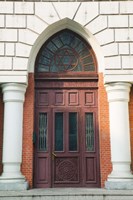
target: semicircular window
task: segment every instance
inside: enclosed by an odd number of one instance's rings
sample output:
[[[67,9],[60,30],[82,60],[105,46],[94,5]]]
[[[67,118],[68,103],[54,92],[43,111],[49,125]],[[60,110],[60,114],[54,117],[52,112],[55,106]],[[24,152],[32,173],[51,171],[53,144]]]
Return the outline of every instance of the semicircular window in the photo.
[[[78,35],[73,32],[69,30],[65,29],[65,30],[59,32],[54,35],[46,42],[44,44],[41,48],[38,54],[36,62],[36,71],[39,72],[55,72],[53,73],[60,72],[66,72],[70,71],[77,72],[81,72],[85,71],[94,72],[96,71],[96,67],[94,55],[92,49],[85,40]]]

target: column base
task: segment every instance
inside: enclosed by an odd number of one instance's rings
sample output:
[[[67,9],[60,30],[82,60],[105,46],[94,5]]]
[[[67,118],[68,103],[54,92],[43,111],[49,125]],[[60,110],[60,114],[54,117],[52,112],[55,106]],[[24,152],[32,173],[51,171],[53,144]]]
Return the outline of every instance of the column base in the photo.
[[[28,190],[29,188],[29,183],[26,181],[22,181],[24,182],[0,182],[0,191],[9,191],[7,190],[13,191]]]
[[[16,175],[12,174],[12,176],[10,173],[10,177],[8,173],[3,173],[1,177],[0,178],[0,191],[5,190],[5,191],[8,190],[12,191],[15,190],[13,191],[24,190],[28,190],[29,188],[29,184],[26,180],[24,176],[21,174],[14,174]]]
[[[116,181],[118,180],[114,181],[106,181],[105,184],[105,188],[109,190],[132,190],[133,188],[133,180],[124,180],[118,181],[120,180]]]

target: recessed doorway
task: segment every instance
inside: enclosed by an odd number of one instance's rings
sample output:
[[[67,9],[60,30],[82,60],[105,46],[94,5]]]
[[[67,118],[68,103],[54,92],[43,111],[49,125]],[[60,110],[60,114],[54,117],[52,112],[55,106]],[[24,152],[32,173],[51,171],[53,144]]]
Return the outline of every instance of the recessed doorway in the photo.
[[[35,70],[36,68],[35,77],[35,118],[34,127],[35,131],[34,158],[34,186],[38,188],[53,187],[100,187],[99,150],[98,114],[98,79],[96,61],[94,53],[92,49],[84,39],[75,33],[67,29],[64,29],[51,37],[48,41],[44,43],[37,56]]]

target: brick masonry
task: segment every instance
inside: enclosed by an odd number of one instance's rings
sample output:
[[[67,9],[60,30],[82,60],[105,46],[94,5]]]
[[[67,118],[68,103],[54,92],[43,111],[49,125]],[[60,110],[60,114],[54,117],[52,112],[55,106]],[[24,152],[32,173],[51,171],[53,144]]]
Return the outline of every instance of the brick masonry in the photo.
[[[94,36],[90,38],[95,40],[99,46],[105,65],[99,66],[99,115],[100,151],[101,183],[102,187],[104,186],[104,182],[111,170],[110,155],[109,117],[108,108],[107,97],[103,83],[103,76],[102,72],[104,71],[104,75],[108,74],[115,75],[122,74],[122,79],[119,81],[129,81],[129,76],[133,74],[133,14],[133,1],[114,1],[104,2],[100,1],[88,2],[56,2],[56,0],[52,2],[39,2],[33,1],[28,2],[14,1],[0,1],[0,82],[13,82],[26,83],[28,71],[33,73],[34,69],[28,69],[28,62],[32,51],[37,43],[38,38],[45,35],[45,31],[55,23],[65,18],[69,18],[73,24],[79,23],[85,30],[89,31],[89,37]],[[26,93],[26,99],[24,105],[23,148],[23,154],[22,171],[29,182],[31,188],[33,185],[33,149],[32,136],[34,128],[34,74],[29,72],[28,87]],[[3,122],[3,111],[2,94],[0,90],[0,172],[2,169],[1,161],[2,153],[2,144]],[[131,145],[132,163],[133,161],[133,116],[132,112],[133,106],[133,87],[131,90],[131,99],[129,105],[130,113]]]
[[[112,168],[111,162],[110,147],[110,139],[109,122],[109,106],[107,100],[107,94],[105,90],[105,88],[103,82],[103,75],[101,72],[99,75],[99,92],[98,90],[99,96],[99,100],[98,98],[99,106],[99,128],[100,146],[100,157],[101,175],[101,187],[104,187],[104,183],[106,179],[107,181],[107,177],[110,173]]]
[[[24,121],[23,142],[23,157],[22,168],[22,172],[26,177],[30,184],[30,187],[33,187],[33,178],[34,174],[33,169],[33,161],[34,157],[33,152],[33,145],[32,138],[33,140],[34,120],[34,74],[30,73],[29,76],[29,80],[28,87],[26,93],[26,99],[24,105]],[[101,72],[99,75],[99,100],[98,98],[99,106],[99,133],[100,153],[100,160],[101,180],[101,187],[104,187],[104,182],[107,178],[108,174],[111,172],[110,151],[110,145],[109,124],[109,120],[108,115],[109,117],[108,109],[107,96],[103,83],[103,75]]]
[[[33,185],[33,149],[33,139],[34,121],[34,74],[29,74],[29,79],[28,86],[25,97],[24,110],[24,114],[23,131],[23,145],[22,150],[23,148],[22,159],[22,173],[24,174],[30,185],[31,188]]]
[[[22,167],[22,173],[27,177],[25,178],[29,181],[31,189],[33,186],[33,161],[34,157],[33,148],[33,143],[32,138],[33,140],[34,120],[34,74],[30,73],[29,76],[29,80],[27,89],[25,97],[24,110],[23,141],[23,146]],[[104,182],[107,178],[108,174],[111,172],[111,168],[112,168],[110,160],[111,160],[110,149],[110,143],[109,122],[109,112],[108,107],[107,96],[103,83],[103,75],[101,72],[99,75],[99,95],[98,99],[99,105],[99,131],[100,153],[100,163],[101,183],[101,187],[104,187]],[[132,164],[131,166],[133,171],[133,111],[132,113],[133,107],[133,86],[131,89],[129,107],[130,126],[131,140],[131,150]],[[2,170],[2,145],[3,125],[3,110],[4,108],[2,98],[2,92],[0,92],[0,173]]]

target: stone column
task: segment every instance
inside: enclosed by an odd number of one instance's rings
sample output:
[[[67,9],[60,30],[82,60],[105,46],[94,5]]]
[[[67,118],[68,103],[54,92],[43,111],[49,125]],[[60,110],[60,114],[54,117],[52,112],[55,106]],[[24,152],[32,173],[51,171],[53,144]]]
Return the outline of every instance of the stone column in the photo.
[[[4,123],[3,144],[3,156],[2,160],[3,164],[3,172],[0,178],[0,190],[23,190],[28,188],[28,184],[25,179],[25,178],[21,173],[22,153],[22,145],[23,125],[23,105],[25,94],[26,89],[26,85],[22,84],[12,83],[8,83],[10,84],[3,84],[2,87],[3,94],[4,108]]]
[[[131,162],[130,138],[129,121],[129,108],[128,110],[129,95],[131,84],[129,83],[120,82],[118,83],[113,83],[106,85],[106,89],[108,96],[109,106],[110,128],[111,151],[112,172],[111,173],[108,177],[108,181],[104,184],[107,189],[133,189],[133,176],[131,172],[130,166]]]

